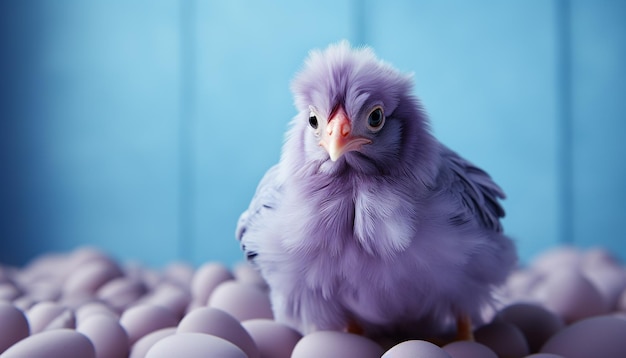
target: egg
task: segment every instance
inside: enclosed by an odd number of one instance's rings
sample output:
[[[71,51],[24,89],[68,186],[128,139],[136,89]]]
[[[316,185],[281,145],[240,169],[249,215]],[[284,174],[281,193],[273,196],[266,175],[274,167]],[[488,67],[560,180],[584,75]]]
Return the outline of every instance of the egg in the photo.
[[[100,260],[92,262],[84,263],[72,273],[68,277],[63,286],[63,296],[91,296],[95,295],[96,291],[107,282],[113,279],[123,276],[123,273],[117,264],[104,260]]]
[[[609,309],[608,304],[593,284],[577,269],[560,269],[549,274],[543,281],[533,294],[547,309],[562,317],[568,324],[584,318],[607,313]]]
[[[592,283],[607,303],[609,312],[610,311],[617,309],[621,293],[626,289],[626,271],[621,267],[616,264],[602,261],[594,263],[593,265],[587,265],[583,267],[583,273],[588,280]]]
[[[189,291],[169,282],[162,282],[156,287],[152,293],[145,297],[142,301],[145,304],[150,304],[164,307],[170,310],[178,317],[182,317],[187,307],[191,300],[191,296]]]
[[[22,294],[21,290],[14,285],[13,283],[7,282],[4,282],[0,283],[0,301],[12,301],[17,298]]]
[[[29,286],[25,287],[25,292],[37,302],[46,301],[54,301],[58,300],[61,294],[61,290],[59,282],[56,282],[56,280],[40,280],[30,284]]]
[[[100,287],[96,293],[96,297],[117,309],[123,310],[139,299],[141,297],[147,292],[147,288],[145,284],[138,279],[126,277],[119,277],[109,281]]]
[[[175,327],[178,323],[178,318],[173,312],[166,308],[158,306],[146,304],[141,304],[130,308],[125,311],[120,318],[120,323],[128,334],[130,345],[134,344],[140,338],[149,333],[158,329],[169,327]]]
[[[142,266],[136,262],[128,262],[123,266],[123,270],[126,277],[137,280],[143,283],[148,289],[149,292],[159,284],[164,281],[162,275],[157,271],[153,269],[146,267]]]
[[[27,319],[23,312],[8,302],[4,302],[0,301],[0,354],[15,343],[25,338],[29,335],[29,327]]]
[[[178,325],[177,333],[199,333],[210,334],[224,339],[236,345],[244,351],[249,358],[259,358],[259,353],[258,348],[250,335],[235,318],[225,312],[215,308],[205,307],[196,309],[185,316]]]
[[[211,335],[200,333],[179,333],[165,337],[155,343],[148,351],[145,358],[166,358],[175,357],[198,358],[212,357],[229,358],[247,358],[246,354],[238,347],[227,340]]]
[[[95,247],[87,246],[83,246],[77,248],[64,258],[61,259],[66,262],[66,265],[71,272],[75,271],[79,268],[85,264],[88,264],[96,262],[103,262],[111,264],[115,264],[114,260],[101,250]]]
[[[568,358],[598,357],[607,358],[621,358],[626,357],[626,320],[609,316],[600,316],[585,319],[572,324],[559,332],[548,340],[540,350],[541,353],[551,353],[561,355]]]
[[[486,346],[477,342],[467,341],[458,341],[445,345],[442,349],[452,358],[498,358],[495,352]]]
[[[170,327],[166,328],[163,328],[152,332],[144,336],[132,345],[129,356],[129,358],[144,358],[149,349],[158,341],[168,336],[175,334],[177,329],[176,327]]]
[[[58,300],[56,302],[70,309],[75,310],[84,305],[93,302],[98,302],[97,298],[93,296],[89,295],[82,295],[78,294],[78,295],[63,296]]]
[[[263,318],[272,319],[273,317],[269,295],[256,286],[249,284],[245,284],[234,281],[228,281],[219,285],[213,292],[208,302],[208,306],[220,309],[232,315],[240,321],[259,318]]]
[[[233,273],[237,281],[241,283],[251,284],[257,286],[263,290],[267,290],[268,286],[266,282],[260,274],[251,264],[247,262],[242,262],[235,266]]]
[[[453,358],[446,351],[432,343],[421,340],[410,340],[397,344],[383,354],[381,358]]]
[[[68,267],[69,263],[68,254],[48,253],[39,256],[34,259],[21,270],[16,272],[14,277],[22,286],[26,287],[38,281],[49,281],[53,280],[59,282],[63,281],[69,271]]]
[[[75,313],[77,324],[81,324],[85,319],[92,315],[96,314],[109,315],[119,321],[120,314],[115,310],[109,306],[104,303],[100,302],[90,302],[80,306],[76,309]]]
[[[56,329],[46,331],[32,335],[18,342],[2,353],[2,358],[14,358],[35,357],[58,358],[72,357],[91,358],[96,358],[94,346],[89,339],[80,333],[70,329]]]
[[[560,317],[540,306],[532,304],[522,303],[517,303],[504,308],[496,315],[495,320],[509,323],[515,325],[522,333],[527,341],[530,352],[538,352],[542,345],[552,336],[561,329],[565,327],[565,323]]]
[[[165,280],[175,284],[181,287],[189,287],[191,283],[194,274],[194,270],[192,266],[187,263],[183,262],[173,262],[166,266],[163,272],[163,276]]]
[[[509,323],[496,321],[478,328],[474,333],[475,341],[488,347],[500,357],[515,358],[520,358],[530,354],[529,348],[524,336],[520,330],[515,326]]]
[[[254,319],[242,322],[243,327],[250,335],[254,341],[259,351],[261,358],[287,358],[291,357],[292,352],[295,346],[302,337],[301,334],[292,328],[272,320],[266,319]]]
[[[27,295],[24,295],[17,298],[12,301],[12,304],[19,309],[25,312],[27,311],[38,302],[33,298]],[[0,301],[2,301],[1,298]]]
[[[90,339],[94,346],[97,358],[124,358],[128,356],[129,346],[128,335],[117,319],[105,314],[94,314],[87,318],[77,326],[76,331],[80,332]]]
[[[583,255],[578,248],[571,246],[558,246],[542,252],[531,261],[531,267],[536,270],[546,273],[550,273],[556,270],[565,269],[569,269],[580,266]]]
[[[511,273],[507,279],[505,287],[505,292],[509,298],[513,298],[516,300],[522,299],[527,300],[530,298],[530,293],[537,283],[541,281],[542,275],[536,271],[531,269],[520,269]]]
[[[232,274],[223,264],[209,262],[211,263],[206,263],[198,268],[194,274],[191,283],[191,293],[193,301],[206,304],[211,294],[216,287],[223,282],[233,280],[234,278]]]
[[[599,247],[593,247],[585,250],[582,256],[582,262],[583,268],[591,267],[598,265],[620,265],[621,263],[619,259],[609,251],[603,248]]]
[[[626,288],[620,295],[618,299],[617,305],[617,309],[620,311],[626,311]]]
[[[63,328],[74,329],[76,325],[76,319],[73,311],[58,303],[45,301],[47,302],[39,302],[30,308],[27,313],[31,334],[38,333],[45,330]]]
[[[362,336],[353,334],[335,331],[317,331],[309,334],[303,337],[296,345],[292,353],[292,358],[320,358],[318,357],[331,358],[357,357],[364,358],[380,358],[384,351],[378,344]]]
[[[192,300],[187,306],[185,310],[186,314],[187,314],[194,310],[202,307],[206,307],[205,303],[200,302],[192,299]]]
[[[560,355],[553,354],[547,353],[537,353],[524,357],[527,358],[567,358]]]

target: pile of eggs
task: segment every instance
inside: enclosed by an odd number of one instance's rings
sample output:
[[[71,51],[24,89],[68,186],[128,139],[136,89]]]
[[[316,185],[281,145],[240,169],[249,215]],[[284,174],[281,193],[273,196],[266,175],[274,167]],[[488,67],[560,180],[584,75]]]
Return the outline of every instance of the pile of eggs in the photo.
[[[516,271],[497,293],[498,303],[484,312],[486,324],[474,328],[474,341],[458,341],[441,346],[422,340],[410,340],[386,349],[362,336],[342,332],[320,331],[305,336],[285,325],[273,320],[267,285],[255,271],[244,263],[231,270],[219,263],[207,263],[195,269],[184,263],[174,263],[159,271],[134,264],[121,265],[106,254],[91,248],[80,248],[70,253],[42,255],[23,268],[0,266],[0,358],[25,357],[239,357],[258,358],[303,357],[466,358],[528,357],[542,358],[626,357],[626,269],[606,251],[598,249],[583,251],[570,247],[560,247],[544,253],[527,266]]]

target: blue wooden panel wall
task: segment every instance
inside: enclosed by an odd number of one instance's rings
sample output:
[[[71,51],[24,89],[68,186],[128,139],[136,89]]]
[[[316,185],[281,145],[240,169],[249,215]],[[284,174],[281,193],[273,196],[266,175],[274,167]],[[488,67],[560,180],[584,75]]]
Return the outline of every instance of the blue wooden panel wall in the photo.
[[[626,2],[603,0],[599,1],[575,1],[572,5],[571,30],[573,40],[571,49],[572,85],[571,101],[572,105],[573,175],[573,241],[586,246],[598,243],[620,253],[626,258],[626,128]]]
[[[99,246],[118,257],[160,266],[171,260],[237,262],[241,257],[233,234],[238,214],[244,210],[263,172],[278,160],[285,125],[294,114],[288,83],[310,50],[342,39],[373,46],[380,57],[415,75],[416,90],[431,117],[435,134],[446,144],[489,171],[507,192],[505,228],[516,240],[523,259],[562,241],[588,246],[603,245],[626,257],[626,199],[625,122],[626,3],[606,0],[498,1],[399,1],[361,0],[295,2],[285,0],[266,2],[239,0],[218,2],[197,0],[165,1],[14,1],[0,3],[0,216],[0,263],[21,264],[41,252],[65,250],[84,244]]]

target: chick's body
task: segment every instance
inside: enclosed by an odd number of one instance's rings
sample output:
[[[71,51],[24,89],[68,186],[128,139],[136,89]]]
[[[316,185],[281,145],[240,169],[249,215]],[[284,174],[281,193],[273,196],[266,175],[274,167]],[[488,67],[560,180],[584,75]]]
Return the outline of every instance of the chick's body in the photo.
[[[497,201],[504,194],[487,174],[438,142],[429,132],[426,118],[412,92],[412,80],[377,59],[370,49],[353,49],[344,42],[313,53],[292,85],[299,114],[294,118],[287,134],[280,162],[266,173],[248,209],[239,220],[237,235],[248,258],[259,270],[268,283],[276,319],[306,333],[316,330],[342,330],[355,325],[370,337],[416,338],[435,335],[447,330],[457,317],[465,316],[479,321],[481,311],[491,300],[493,288],[503,282],[516,261],[515,247],[503,233],[498,219],[505,214]]]

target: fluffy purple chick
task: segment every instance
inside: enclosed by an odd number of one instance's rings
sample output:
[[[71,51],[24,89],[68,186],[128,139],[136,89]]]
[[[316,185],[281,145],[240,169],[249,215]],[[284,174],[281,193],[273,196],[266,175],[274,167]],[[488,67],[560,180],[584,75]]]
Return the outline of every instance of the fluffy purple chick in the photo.
[[[487,173],[465,160],[436,140],[430,133],[426,116],[412,91],[412,78],[377,59],[370,48],[354,49],[345,41],[321,51],[312,51],[303,68],[291,84],[298,113],[290,123],[279,163],[270,169],[260,183],[248,209],[241,215],[236,234],[248,259],[256,266],[269,285],[275,319],[306,333],[317,330],[344,330],[356,327],[368,337],[398,341],[409,338],[431,337],[452,330],[457,319],[480,321],[482,308],[492,303],[492,290],[504,281],[516,262],[516,252],[512,241],[503,234],[499,219],[505,214],[497,199],[505,196]]]

